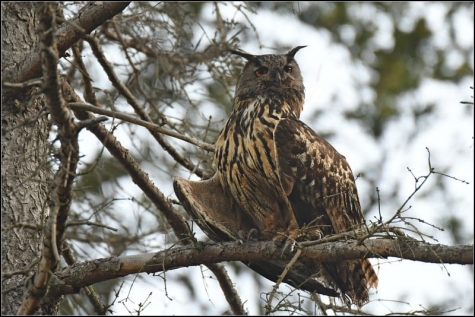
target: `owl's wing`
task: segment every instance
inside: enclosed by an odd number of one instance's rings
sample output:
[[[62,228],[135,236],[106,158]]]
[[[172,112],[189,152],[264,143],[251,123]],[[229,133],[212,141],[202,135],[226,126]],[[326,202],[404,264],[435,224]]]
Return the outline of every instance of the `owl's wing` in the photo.
[[[216,173],[211,179],[200,181],[190,181],[179,177],[174,180],[173,184],[175,193],[180,202],[191,218],[202,230],[208,237],[215,241],[234,241],[240,229],[247,233],[253,227],[247,227],[248,223],[245,220],[241,226],[238,217],[238,213],[235,209],[230,200],[224,192],[220,184],[218,175]]]
[[[173,184],[175,192],[182,205],[192,219],[203,231],[208,237],[215,241],[234,241],[239,239],[239,231],[249,232],[253,227],[252,222],[243,215],[239,216],[239,211],[237,205],[232,203],[229,196],[225,194],[220,184],[218,175],[216,173],[211,179],[203,181],[189,181],[182,178],[176,178]],[[338,292],[331,288],[327,287],[313,277],[321,272],[321,266],[312,267],[298,261],[287,274],[283,281],[297,288],[334,297],[339,296]],[[243,263],[264,277],[272,281],[276,282],[283,272],[287,264],[287,261],[256,261]]]
[[[274,135],[276,153],[282,186],[289,200],[295,217],[300,227],[308,226],[310,230],[318,230],[325,235],[342,232],[358,228],[364,223],[355,182],[351,169],[344,156],[340,154],[327,142],[316,134],[312,129],[296,118],[285,118],[277,125]],[[378,279],[368,259],[363,260],[343,261],[322,264],[330,278],[330,284],[335,284],[344,294],[343,298],[349,306],[352,302],[361,307],[369,298],[367,286],[377,287]]]
[[[296,207],[293,211],[300,226],[307,225],[318,217],[318,223],[323,226],[322,231],[326,234],[343,232],[360,226],[363,220],[357,190],[351,169],[344,156],[340,154],[326,141],[320,137],[309,127],[298,119],[286,118],[279,122],[274,135],[282,185],[292,205]]]

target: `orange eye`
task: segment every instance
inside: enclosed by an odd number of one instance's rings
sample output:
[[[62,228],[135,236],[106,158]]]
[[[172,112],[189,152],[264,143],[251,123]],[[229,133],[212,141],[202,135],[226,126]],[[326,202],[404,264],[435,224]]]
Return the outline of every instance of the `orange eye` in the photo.
[[[266,74],[267,74],[268,70],[268,69],[264,67],[260,67],[255,71],[255,75],[258,77],[260,77]]]
[[[287,73],[292,73],[293,69],[292,66],[288,65],[284,67],[284,71]]]

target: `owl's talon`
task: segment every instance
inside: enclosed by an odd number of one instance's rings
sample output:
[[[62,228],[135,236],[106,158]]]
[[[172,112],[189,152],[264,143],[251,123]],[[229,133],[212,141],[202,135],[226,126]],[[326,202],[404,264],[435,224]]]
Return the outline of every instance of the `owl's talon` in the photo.
[[[290,248],[290,252],[294,252],[298,243],[296,240],[292,239],[287,239],[287,240],[284,246],[282,251],[281,256],[283,256],[286,251]]]
[[[247,236],[243,230],[239,230],[237,233],[239,239],[244,242],[255,241],[259,240],[258,239],[258,230],[254,228],[253,228],[248,232]]]
[[[272,241],[276,247],[282,247],[282,251],[281,255],[282,257],[284,253],[290,249],[290,252],[294,252],[296,246],[298,242],[293,238],[287,237],[281,234],[275,237],[274,237]]]
[[[254,228],[252,228],[249,232],[247,236],[247,241],[257,241],[258,239],[258,230]]]
[[[318,229],[313,229],[315,230],[309,230],[309,231],[305,233],[305,240],[310,241],[314,241],[322,239],[323,235],[323,233],[322,231]]]
[[[282,247],[286,238],[284,235],[278,234],[280,235],[275,236],[272,240],[273,244],[277,247]]]

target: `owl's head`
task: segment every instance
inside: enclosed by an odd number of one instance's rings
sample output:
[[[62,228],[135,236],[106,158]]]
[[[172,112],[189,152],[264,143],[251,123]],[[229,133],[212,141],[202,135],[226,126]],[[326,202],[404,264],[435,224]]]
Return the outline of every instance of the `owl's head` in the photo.
[[[304,88],[303,81],[299,67],[294,57],[298,51],[307,46],[297,46],[289,51],[285,54],[277,54],[255,55],[242,51],[230,50],[231,53],[245,58],[247,62],[244,67],[239,78],[236,88],[235,100],[244,100],[257,98],[257,96],[275,98],[284,101],[289,98],[298,99],[303,103],[304,95]]]

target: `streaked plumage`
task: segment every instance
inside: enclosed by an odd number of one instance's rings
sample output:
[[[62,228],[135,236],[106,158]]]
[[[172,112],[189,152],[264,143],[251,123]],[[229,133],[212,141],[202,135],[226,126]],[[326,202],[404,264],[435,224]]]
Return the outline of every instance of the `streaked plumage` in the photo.
[[[232,113],[216,143],[215,162],[224,189],[231,194],[236,202],[259,230],[260,237],[264,239],[275,239],[281,241],[287,237],[293,239],[297,238],[299,227],[286,193],[282,186],[281,173],[276,155],[278,150],[274,141],[274,133],[278,124],[283,118],[292,117],[297,119],[300,113],[304,99],[304,88],[301,82],[301,76],[293,56],[300,48],[296,48],[287,55],[264,55],[256,57],[248,54],[237,53],[251,60],[244,68],[237,85]],[[264,73],[257,77],[258,72]]]
[[[210,183],[221,188],[221,198],[212,198],[211,203],[206,202],[198,208],[186,194],[200,200],[187,185],[176,183],[175,190],[181,201],[188,205],[187,211],[200,220],[202,229],[215,240],[228,240],[246,234],[252,229],[257,229],[257,239],[273,240],[277,243],[299,240],[306,233],[327,235],[359,228],[364,223],[354,178],[351,169],[344,156],[338,153],[333,147],[299,119],[304,101],[304,87],[299,67],[293,57],[301,47],[296,47],[286,54],[257,56],[239,51],[232,51],[248,60],[238,80],[232,113],[217,141],[214,161],[218,171]],[[347,304],[353,303],[360,307],[369,300],[368,287],[377,287],[378,279],[368,259],[321,264],[316,262],[300,262],[300,267],[293,271],[299,281],[315,274],[318,281],[330,287],[340,290]],[[272,276],[286,264],[257,263],[253,268]],[[208,208],[219,209],[210,213]],[[222,210],[223,205],[227,205],[227,210]]]

